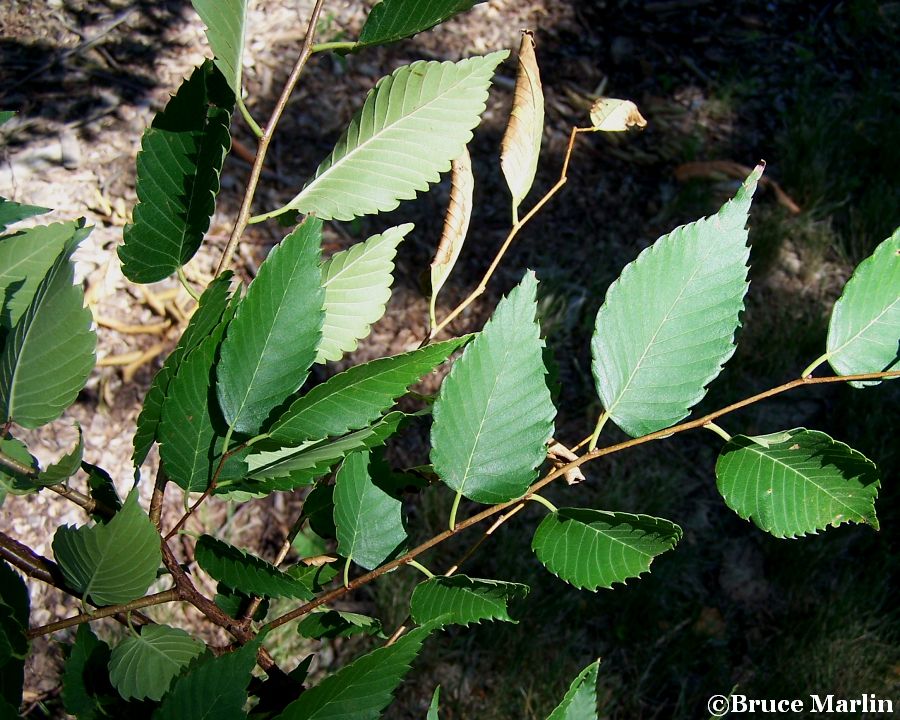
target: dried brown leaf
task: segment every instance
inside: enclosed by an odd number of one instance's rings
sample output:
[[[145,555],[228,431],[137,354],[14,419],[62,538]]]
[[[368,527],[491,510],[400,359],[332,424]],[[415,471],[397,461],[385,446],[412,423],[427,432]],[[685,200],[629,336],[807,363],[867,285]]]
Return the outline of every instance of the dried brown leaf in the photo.
[[[518,68],[513,105],[501,148],[501,167],[512,194],[514,214],[517,218],[517,208],[530,190],[535,176],[539,157],[544,121],[544,99],[538,66],[535,53],[535,45],[532,32],[525,30],[523,34],[518,57]]]
[[[601,97],[596,100],[590,111],[590,119],[595,130],[606,132],[622,132],[633,126],[643,128],[648,124],[633,101],[613,98]]]
[[[473,203],[474,179],[469,151],[464,147],[462,154],[452,162],[452,167],[450,200],[446,214],[441,239],[434,259],[431,264],[431,283],[432,287],[430,312],[433,328],[436,324],[435,311],[437,295],[448,277],[458,258],[465,240],[471,216]]]

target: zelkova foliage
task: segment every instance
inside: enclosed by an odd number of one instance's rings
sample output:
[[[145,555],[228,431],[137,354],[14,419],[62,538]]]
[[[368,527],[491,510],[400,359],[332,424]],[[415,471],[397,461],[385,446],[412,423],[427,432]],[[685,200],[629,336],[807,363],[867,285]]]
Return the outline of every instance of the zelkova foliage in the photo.
[[[177,276],[202,245],[214,210],[235,106],[260,139],[254,174],[216,276],[202,292],[179,341],[160,367],[144,400],[134,436],[135,487],[121,500],[111,477],[131,475],[132,468],[102,468],[87,462],[84,436],[58,461],[41,468],[19,433],[55,420],[75,401],[94,364],[95,337],[81,287],[74,283],[72,253],[90,230],[80,222],[39,224],[47,209],[0,200],[0,497],[52,491],[80,505],[88,515],[79,527],[60,526],[51,542],[55,565],[1,532],[0,599],[0,715],[17,713],[30,639],[73,626],[60,695],[66,710],[77,717],[356,719],[380,717],[426,642],[440,646],[442,628],[494,621],[514,623],[530,588],[511,579],[473,578],[458,571],[461,564],[530,499],[548,510],[532,534],[535,562],[575,588],[594,592],[639,578],[680,541],[683,530],[671,520],[604,507],[556,507],[538,493],[557,478],[584,479],[578,467],[630,447],[703,427],[721,448],[715,468],[704,468],[729,508],[777,538],[792,538],[850,522],[878,527],[875,504],[881,479],[873,461],[819,430],[767,428],[767,434],[731,436],[714,422],[737,405],[685,421],[734,352],[749,282],[748,218],[764,165],[757,166],[719,213],[673,229],[642,251],[596,301],[591,367],[601,411],[587,438],[571,448],[555,434],[554,378],[539,320],[540,277],[527,269],[476,333],[437,339],[486,287],[509,245],[564,184],[576,134],[646,126],[636,106],[626,99],[598,98],[586,127],[574,127],[559,181],[522,215],[538,166],[545,118],[538,49],[530,32],[522,36],[512,110],[498,155],[511,197],[512,229],[473,293],[439,319],[436,298],[464,251],[476,184],[467,148],[506,50],[453,62],[413,61],[378,81],[327,158],[286,206],[249,217],[266,151],[288,97],[312,52],[358,52],[420,33],[475,5],[474,0],[385,0],[374,5],[357,41],[314,44],[318,4],[295,72],[263,132],[241,100],[247,2],[194,0],[214,55],[184,81],[144,135],[137,163],[137,203],[119,251],[125,274],[137,283]],[[432,289],[429,334],[398,354],[355,364],[348,356],[366,339],[390,301],[395,261],[416,231],[411,224],[391,227],[323,259],[325,222],[383,213],[424,191],[452,168],[452,190],[442,236],[429,270]],[[900,317],[900,230],[859,265],[833,309],[824,352],[792,381],[736,404],[742,406],[802,385],[844,381],[859,390],[897,376]],[[278,552],[238,546],[226,529],[196,528],[197,510],[213,494],[234,506],[295,489],[304,501]],[[314,684],[307,680],[311,657],[280,667],[269,652],[274,630],[290,623],[306,642],[352,637],[370,649]],[[409,598],[408,619],[398,630],[341,606],[342,598],[392,570],[425,574]],[[274,249],[246,289],[227,269],[245,226],[278,215],[305,215]],[[81,601],[84,613],[45,626],[29,628],[29,593],[19,572],[55,585]],[[597,719],[598,660],[579,673],[547,720]],[[447,531],[416,546],[415,494],[429,483],[453,501]],[[442,575],[419,562],[430,548],[489,519],[471,550]],[[229,643],[208,644],[152,611],[161,603],[190,603]],[[412,429],[430,438],[428,467],[393,468],[385,446]],[[111,617],[128,628],[111,646],[91,629]],[[597,447],[603,427],[610,420],[633,439]],[[186,505],[177,523],[160,513],[167,494]],[[148,454],[158,444],[160,464],[156,479],[145,477]],[[435,688],[426,717],[440,718],[440,688]],[[149,512],[138,503],[140,490],[153,495]],[[827,362],[837,376],[811,375]]]

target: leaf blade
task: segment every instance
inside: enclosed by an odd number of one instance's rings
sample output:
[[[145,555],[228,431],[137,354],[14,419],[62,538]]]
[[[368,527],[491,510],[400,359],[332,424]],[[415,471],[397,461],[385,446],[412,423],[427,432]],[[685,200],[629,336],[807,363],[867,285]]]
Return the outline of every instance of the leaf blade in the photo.
[[[205,648],[204,644],[196,640],[183,630],[163,625],[147,625],[142,628],[140,635],[132,635],[121,642],[112,650],[109,662],[110,680],[123,698],[160,700],[167,691],[173,680],[190,661],[200,655]]]
[[[244,45],[244,33],[246,24],[248,0],[192,0],[192,5],[205,25],[208,42],[215,56],[215,64],[226,80],[235,97],[240,97],[241,91],[242,57]]]
[[[571,684],[562,701],[546,720],[597,720],[597,701],[596,688],[600,658],[583,669]]]
[[[390,43],[416,34],[429,29],[443,22],[458,13],[469,10],[474,4],[485,0],[432,0],[424,4],[417,0],[384,0],[375,5],[370,12],[361,32],[358,45],[367,46]]]
[[[501,581],[472,578],[462,575],[453,575],[449,577],[438,576],[419,583],[414,590],[410,602],[410,615],[418,625],[434,621],[444,624],[457,624],[467,626],[471,623],[486,620],[496,620],[514,623],[518,622],[509,615],[509,603],[516,599],[524,598],[531,589],[526,585]]]

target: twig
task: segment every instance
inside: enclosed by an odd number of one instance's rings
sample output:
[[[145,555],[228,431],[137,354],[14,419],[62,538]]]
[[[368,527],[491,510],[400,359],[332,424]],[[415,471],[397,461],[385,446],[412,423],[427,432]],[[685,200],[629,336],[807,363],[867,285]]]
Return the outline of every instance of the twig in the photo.
[[[173,588],[122,604],[103,607],[91,613],[83,613],[55,622],[29,629],[25,634],[29,639],[48,634],[73,626],[112,616],[117,614],[130,612],[138,609],[174,601],[179,599],[178,591]]]
[[[345,586],[338,587],[307,603],[276,618],[265,625],[265,629],[274,629],[308,613],[322,605],[331,602],[360,587],[370,583],[382,575],[410,562],[414,558],[466,529],[510,508],[528,501],[533,495],[570,470],[597,459],[636,446],[702,427],[717,418],[768,398],[802,386],[840,382],[886,379],[900,376],[900,371],[813,378],[801,378],[775,387],[694,420],[670,427],[653,433],[589,452],[566,464],[554,469],[529,487],[522,497],[491,506],[456,524],[452,530],[448,529],[415,547],[402,556],[354,579]]]
[[[250,177],[236,222],[216,270],[217,277],[230,267],[237,246],[250,218],[251,208],[257,186],[259,182],[267,151],[281,116],[311,54],[318,20],[325,0],[317,0],[310,17],[306,35],[298,60],[295,64],[260,138],[255,160],[252,167]]]

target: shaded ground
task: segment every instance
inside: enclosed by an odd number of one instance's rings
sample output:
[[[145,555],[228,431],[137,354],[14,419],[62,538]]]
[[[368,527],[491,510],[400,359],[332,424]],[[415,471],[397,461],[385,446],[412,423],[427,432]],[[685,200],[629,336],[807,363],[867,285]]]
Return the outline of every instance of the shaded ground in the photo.
[[[640,136],[580,138],[565,192],[523,233],[486,295],[452,327],[456,333],[477,327],[526,266],[536,269],[543,286],[543,324],[560,366],[563,389],[557,435],[572,445],[589,431],[599,410],[590,379],[588,337],[606,287],[640,250],[675,225],[714,211],[738,182],[715,176],[679,183],[675,171],[686,162],[729,160],[750,166],[760,158],[803,212],[793,216],[770,192],[761,194],[752,213],[753,281],[737,354],[702,405],[712,409],[793,377],[822,350],[829,309],[849,270],[898,224],[898,3],[707,2],[698,0],[521,3],[493,0],[462,18],[398,46],[346,58],[315,57],[283,123],[257,207],[268,210],[290,198],[338,137],[368,88],[389,69],[421,57],[445,60],[516,45],[520,27],[535,28],[547,99],[548,123],[535,197],[555,181],[570,125],[585,123],[589,98],[598,93],[635,99],[650,125]],[[774,541],[725,509],[714,488],[715,439],[697,435],[659,443],[589,468],[584,486],[549,493],[553,502],[663,515],[685,527],[685,541],[640,582],[598,595],[575,591],[542,571],[528,549],[538,511],[522,512],[466,570],[471,575],[524,581],[533,588],[518,625],[450,631],[431,645],[389,716],[419,718],[435,684],[443,684],[444,718],[543,718],[578,670],[599,654],[604,718],[699,717],[709,696],[738,686],[751,697],[804,697],[811,692],[896,697],[900,682],[899,618],[890,591],[897,586],[897,387],[859,393],[843,387],[803,393],[750,409],[722,423],[731,432],[765,432],[801,425],[829,431],[879,462],[884,479],[879,508],[882,532],[849,526],[798,541]],[[101,325],[100,358],[165,349],[177,336],[179,296],[158,305],[122,279],[113,253],[133,201],[133,162],[142,129],[203,53],[202,27],[182,3],[65,1],[38,8],[16,1],[0,9],[0,105],[21,110],[21,117],[4,129],[0,192],[15,199],[59,208],[59,218],[87,215],[97,228],[77,259],[98,316],[132,324],[172,323],[157,334],[132,335]],[[439,236],[447,184],[388,216],[328,228],[328,251],[402,220],[413,219],[418,228],[401,250],[392,305],[356,359],[410,349],[424,334],[428,306],[419,284]],[[147,364],[101,367],[69,418],[31,436],[50,457],[72,438],[72,418],[85,428],[88,460],[110,469],[124,490],[130,480],[127,459],[136,410],[160,357]],[[509,209],[496,155],[510,100],[514,65],[505,64],[472,147],[477,180],[475,217],[463,257],[441,299],[450,308],[474,285],[508,230]],[[268,0],[252,5],[247,79],[252,112],[265,118],[301,40],[310,3]],[[231,540],[273,550],[297,501],[282,498],[254,504],[227,519],[226,534]],[[83,520],[52,497],[8,500],[0,518],[49,554],[48,526]],[[190,266],[192,278],[204,279],[225,240],[249,166],[235,157],[229,161],[209,251]],[[354,600],[353,609],[380,612],[396,625],[416,577],[394,573]],[[450,503],[446,494],[430,490],[411,506],[412,524],[423,537],[443,529]],[[328,2],[320,40],[352,37],[366,15],[359,3]],[[241,255],[247,277],[281,232],[275,226],[252,229]],[[50,669],[32,668],[33,717],[54,712]],[[392,452],[397,463],[424,462],[423,438],[410,437]],[[53,597],[37,597],[36,624],[66,614]],[[467,544],[465,540],[426,560],[436,568],[449,564]],[[221,507],[204,517],[210,528],[226,523]],[[252,148],[250,133],[237,122],[236,139]],[[334,648],[341,656],[363,647],[352,643]]]

